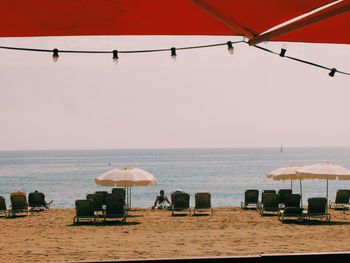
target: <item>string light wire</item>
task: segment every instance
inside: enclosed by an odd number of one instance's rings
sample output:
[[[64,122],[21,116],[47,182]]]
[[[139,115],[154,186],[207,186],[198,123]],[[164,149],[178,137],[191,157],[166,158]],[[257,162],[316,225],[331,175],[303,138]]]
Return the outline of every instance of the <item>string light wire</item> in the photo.
[[[15,50],[19,51],[40,52],[45,52],[57,54],[57,58],[59,53],[64,53],[87,54],[113,54],[115,59],[116,50],[107,51],[105,50],[70,50],[48,49],[26,48],[22,47],[4,46],[0,46],[0,49]],[[333,77],[335,73],[342,74],[350,76],[350,73],[338,70],[334,67],[330,68],[316,63],[301,59],[286,55],[285,56],[286,51],[276,52],[266,48],[256,45],[252,46],[264,51],[289,59],[302,63],[306,64],[320,68],[330,71],[329,76]],[[209,44],[205,45],[201,45],[182,47],[177,47],[175,51],[182,50],[186,50],[208,48],[213,47],[224,46],[228,46],[228,42],[230,45],[234,44],[245,43],[249,45],[245,38],[243,40],[237,41],[230,41],[223,43]],[[132,50],[119,50],[118,48],[117,54],[147,53],[162,52],[173,52],[174,48],[166,48],[162,49],[154,49]],[[283,52],[283,56],[281,56],[281,52]]]

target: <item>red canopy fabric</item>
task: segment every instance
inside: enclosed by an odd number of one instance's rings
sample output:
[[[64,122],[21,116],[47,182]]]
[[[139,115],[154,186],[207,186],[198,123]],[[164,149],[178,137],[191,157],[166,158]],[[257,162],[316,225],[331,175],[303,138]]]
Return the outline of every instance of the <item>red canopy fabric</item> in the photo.
[[[251,39],[284,22],[330,3],[335,0],[315,0],[311,1],[299,0],[211,0],[93,0],[62,0],[58,1],[38,0],[0,0],[0,37],[56,36],[105,35],[244,35]],[[268,40],[330,43],[350,43],[350,11],[341,14],[284,34]],[[345,4],[350,5],[350,0],[344,0]]]

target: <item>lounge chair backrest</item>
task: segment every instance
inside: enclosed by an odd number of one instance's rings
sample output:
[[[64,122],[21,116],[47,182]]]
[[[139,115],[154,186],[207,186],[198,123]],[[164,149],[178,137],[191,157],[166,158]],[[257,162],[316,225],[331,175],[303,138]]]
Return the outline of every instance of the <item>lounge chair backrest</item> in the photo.
[[[95,194],[99,194],[102,195],[103,205],[107,204],[106,203],[106,200],[108,193],[107,191],[96,191]]]
[[[118,214],[120,215],[125,213],[125,201],[119,196],[116,198],[112,193],[112,195],[107,197],[106,202],[106,208],[105,213],[108,215],[114,215]]]
[[[4,198],[5,197],[0,196],[0,211],[6,211],[7,210],[6,206],[6,202]]]
[[[245,203],[258,203],[259,195],[259,190],[253,189],[247,189],[245,192]]]
[[[189,204],[190,202],[190,198],[189,194],[185,193],[175,193],[173,197],[173,209],[187,209],[191,206]]]
[[[75,202],[76,212],[76,216],[80,217],[84,217],[84,216],[88,217],[89,216],[94,216],[94,212],[93,201],[92,199],[88,199],[84,200],[76,200]]]
[[[35,192],[31,192],[33,193],[29,193],[28,198],[29,206],[32,207],[40,207],[45,205],[44,202],[45,198],[43,194],[44,193]]]
[[[206,209],[211,208],[211,194],[207,192],[203,192],[201,193],[196,193],[195,196],[195,208],[200,209]]]
[[[316,198],[309,198],[308,201],[308,214],[322,214],[326,212],[327,200],[327,199],[322,197],[318,197]]]
[[[276,193],[264,193],[264,197],[263,206],[266,207],[274,207],[278,208],[279,204],[279,195]]]
[[[335,203],[338,204],[349,204],[350,196],[350,190],[349,190],[342,189],[337,191]]]
[[[114,195],[118,195],[124,199],[125,201],[126,196],[126,192],[124,188],[113,188],[112,190],[112,194]]]
[[[174,196],[179,193],[186,193],[183,191],[175,191],[171,193],[171,202],[173,205],[174,201]]]
[[[87,194],[87,195],[86,199],[90,199],[93,200],[94,208],[96,210],[101,210],[103,205],[103,196],[100,194]]]
[[[280,203],[285,203],[286,196],[292,194],[292,189],[280,189],[279,188],[278,193],[280,197]]]
[[[285,197],[285,203],[284,201],[285,207],[291,207],[298,208],[300,207],[301,195],[299,194],[290,194]]]
[[[26,195],[18,194],[11,194],[10,198],[12,210],[24,210],[28,208],[28,205]]]
[[[263,190],[262,192],[262,196],[261,201],[263,204],[264,200],[264,194],[269,193],[276,193],[276,190]]]

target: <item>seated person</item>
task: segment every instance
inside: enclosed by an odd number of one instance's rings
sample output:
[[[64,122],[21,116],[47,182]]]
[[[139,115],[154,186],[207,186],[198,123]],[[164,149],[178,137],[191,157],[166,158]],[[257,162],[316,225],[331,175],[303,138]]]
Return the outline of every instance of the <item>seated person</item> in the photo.
[[[152,207],[152,209],[156,208],[156,207],[160,209],[163,209],[167,207],[167,206],[166,202],[167,203],[170,205],[171,204],[169,200],[165,194],[164,195],[164,190],[161,190],[160,193],[161,194],[157,196],[154,204]]]
[[[45,195],[43,193],[39,192],[36,190],[34,192],[35,194],[39,194],[40,196],[41,201],[42,205],[45,209],[49,209],[49,205],[54,202],[52,201],[54,200],[50,200],[49,202],[46,202],[45,197]]]

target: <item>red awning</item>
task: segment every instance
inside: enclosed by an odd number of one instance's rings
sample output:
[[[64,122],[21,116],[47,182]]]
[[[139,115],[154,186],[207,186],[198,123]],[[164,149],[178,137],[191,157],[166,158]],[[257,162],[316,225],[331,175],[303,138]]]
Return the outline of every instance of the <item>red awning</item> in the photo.
[[[298,0],[199,0],[81,0],[62,0],[58,1],[38,0],[0,0],[0,37],[51,36],[110,35],[245,35],[251,40],[268,30],[284,22],[309,12],[315,9],[335,1],[333,0],[316,0],[312,1]],[[310,25],[303,25],[302,29],[295,29],[267,40],[330,43],[350,43],[350,0],[344,0],[342,12],[333,14],[325,19],[315,21]]]

